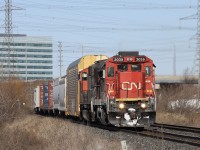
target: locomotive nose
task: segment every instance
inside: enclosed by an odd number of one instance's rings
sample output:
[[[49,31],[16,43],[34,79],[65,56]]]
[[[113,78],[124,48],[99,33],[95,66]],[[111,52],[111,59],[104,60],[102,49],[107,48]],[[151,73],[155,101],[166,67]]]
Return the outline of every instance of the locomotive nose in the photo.
[[[140,72],[120,72],[119,75],[119,85],[120,83],[119,88],[120,86],[119,90],[119,94],[118,97],[123,98],[141,98],[143,97],[143,93],[142,88],[143,84],[142,82],[144,79],[143,74]]]

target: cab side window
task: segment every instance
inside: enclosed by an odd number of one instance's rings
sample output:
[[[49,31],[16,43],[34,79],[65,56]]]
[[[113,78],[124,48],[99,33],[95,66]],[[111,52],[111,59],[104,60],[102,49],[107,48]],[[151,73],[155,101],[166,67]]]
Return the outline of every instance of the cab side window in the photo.
[[[114,77],[114,67],[108,67],[107,72],[107,76],[110,77]]]
[[[145,69],[146,76],[150,76],[151,75],[150,66],[146,66]]]
[[[84,72],[82,74],[82,80],[85,81],[87,80],[87,74],[88,73]]]

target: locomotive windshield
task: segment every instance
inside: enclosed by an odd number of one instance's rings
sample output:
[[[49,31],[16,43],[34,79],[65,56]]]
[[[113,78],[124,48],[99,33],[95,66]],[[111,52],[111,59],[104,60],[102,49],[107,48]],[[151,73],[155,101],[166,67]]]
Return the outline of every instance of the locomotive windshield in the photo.
[[[119,64],[118,67],[118,71],[123,72],[123,71],[127,71],[128,69],[127,64]]]
[[[134,72],[141,72],[141,65],[132,64],[131,66],[131,70]]]

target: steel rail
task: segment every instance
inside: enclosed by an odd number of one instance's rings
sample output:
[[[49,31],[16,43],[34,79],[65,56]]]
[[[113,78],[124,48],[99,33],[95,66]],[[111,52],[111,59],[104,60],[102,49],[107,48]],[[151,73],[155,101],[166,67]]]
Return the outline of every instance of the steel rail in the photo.
[[[200,137],[190,136],[183,135],[172,133],[167,132],[163,131],[159,131],[150,129],[145,129],[141,132],[135,131],[130,130],[132,129],[121,129],[122,132],[131,133],[139,135],[146,137],[149,137],[159,139],[175,142],[180,143],[182,143],[194,146],[200,147]]]
[[[108,126],[100,124],[92,123],[90,123],[86,125],[88,125],[92,127],[98,128],[111,131],[125,132],[126,133],[140,135],[145,137],[149,137],[159,139],[175,142],[180,143],[188,144],[188,145],[200,147],[200,137],[194,136],[183,135],[181,134],[172,133],[164,131],[155,130],[150,128],[149,129],[143,128],[139,127],[141,128],[133,127],[134,128],[126,127],[122,127]]]
[[[200,128],[194,127],[182,126],[176,125],[164,124],[156,123],[150,126],[153,127],[157,127],[166,129],[170,129],[180,131],[191,132],[196,133],[200,133]]]

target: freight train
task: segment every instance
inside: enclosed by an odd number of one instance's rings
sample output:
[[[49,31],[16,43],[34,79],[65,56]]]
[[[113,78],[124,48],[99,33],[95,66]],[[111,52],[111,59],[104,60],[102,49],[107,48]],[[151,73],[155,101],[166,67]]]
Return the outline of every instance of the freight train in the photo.
[[[155,66],[152,60],[146,56],[142,55],[135,51],[131,52],[123,51],[114,56],[109,58],[103,55],[87,55],[71,63],[66,70],[66,75],[60,78],[55,79],[46,83],[37,86],[34,93],[34,108],[37,113],[47,113],[55,115],[59,115],[70,116],[88,122],[97,122],[106,125],[112,125],[122,127],[133,127],[144,126],[152,124],[155,122],[156,114],[156,98],[154,86],[155,86],[155,77],[154,70]]]

